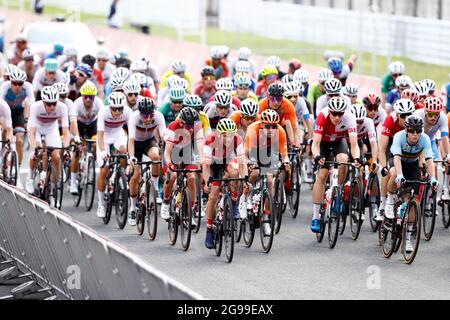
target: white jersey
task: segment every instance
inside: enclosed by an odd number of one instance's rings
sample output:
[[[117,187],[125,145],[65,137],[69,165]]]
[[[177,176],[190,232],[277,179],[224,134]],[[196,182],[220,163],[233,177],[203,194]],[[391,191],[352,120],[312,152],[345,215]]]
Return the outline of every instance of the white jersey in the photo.
[[[169,94],[169,89],[166,85],[166,87],[162,88],[158,91],[157,101],[157,105],[160,106],[164,104],[166,102],[170,101]]]
[[[364,122],[361,124],[357,124],[358,141],[359,140],[367,137],[370,142],[376,142],[377,140],[377,134],[375,128],[374,123],[372,119],[366,117],[365,119],[364,117]]]
[[[156,131],[157,130],[161,138],[163,137],[166,129],[165,120],[163,115],[159,111],[155,111],[152,121],[148,124],[146,124],[142,121],[139,110],[132,113],[129,120],[128,127],[129,139],[133,139],[136,141],[141,141],[141,142],[149,140],[155,137]]]
[[[67,106],[63,103],[58,101],[54,112],[49,114],[45,109],[43,101],[37,101],[31,105],[30,110],[30,114],[28,124],[28,128],[37,128],[41,134],[45,135],[56,129],[58,132],[58,121],[61,121],[62,128],[69,128],[68,115],[68,110]]]
[[[215,101],[211,101],[205,105],[204,110],[205,113],[208,117],[210,119],[214,118],[219,117],[219,114],[218,114]],[[231,103],[231,107],[228,109],[228,113],[226,116],[226,117],[230,116],[233,112],[240,110],[239,109],[235,104]]]
[[[111,111],[109,107],[105,107],[100,109],[98,113],[97,126],[97,131],[104,131],[105,137],[111,134],[111,136],[123,131],[122,129],[124,125],[128,123],[128,119],[129,119],[132,113],[131,109],[124,107],[123,113],[116,119],[112,117]]]
[[[20,88],[19,92],[16,95],[12,90],[11,81],[4,81],[0,86],[0,99],[4,100],[10,107],[12,109],[20,109],[25,107],[23,103],[26,99],[31,105],[35,100],[34,93],[32,84],[26,81],[23,84]]]
[[[56,71],[56,76],[51,80],[46,77],[45,69],[44,68],[40,68],[40,69],[36,71],[32,84],[34,89],[34,92],[42,91],[43,87],[50,86],[57,82],[65,82],[66,78],[66,77],[63,71],[59,70]]]
[[[378,127],[378,125],[384,123],[385,120],[387,116],[387,113],[384,108],[380,107],[379,107],[377,112],[374,118],[372,119],[375,127]]]
[[[436,124],[432,126],[427,124],[427,122],[425,118],[425,109],[423,108],[414,112],[413,115],[414,115],[423,119],[424,121],[424,131],[429,137],[431,141],[435,139],[436,139],[436,135],[439,130],[440,132],[440,136],[448,136],[448,120],[447,116],[444,112],[440,112],[440,116]]]
[[[0,113],[1,123],[3,127],[4,125],[6,129],[12,128],[12,121],[11,114],[11,110],[7,103],[3,100],[0,100]]]
[[[61,102],[63,103],[68,107],[68,111],[69,119],[70,121],[70,118],[75,117],[77,116],[76,109],[74,103],[71,99],[67,98],[66,98]]]
[[[88,112],[85,107],[83,101],[83,97],[80,97],[76,99],[74,103],[75,117],[77,117],[77,121],[82,123],[85,125],[89,125],[93,123],[97,120],[98,114],[100,110],[107,107],[104,106],[103,102],[100,98],[96,96],[94,100],[90,111]]]
[[[298,123],[302,122],[302,119],[307,120],[310,118],[310,114],[306,103],[304,99],[301,97],[300,96],[297,100],[295,107],[296,114]]]
[[[326,94],[318,98],[316,105],[316,114],[318,115],[321,111],[322,110],[328,106],[328,98]],[[342,94],[341,93],[341,98],[342,98],[346,101],[348,109],[352,105],[351,100],[346,96]]]
[[[125,107],[131,109],[134,113],[134,111],[138,110],[138,101],[137,99],[136,102],[134,106],[130,106],[127,100],[125,103]],[[140,96],[138,96],[138,100],[139,99]]]

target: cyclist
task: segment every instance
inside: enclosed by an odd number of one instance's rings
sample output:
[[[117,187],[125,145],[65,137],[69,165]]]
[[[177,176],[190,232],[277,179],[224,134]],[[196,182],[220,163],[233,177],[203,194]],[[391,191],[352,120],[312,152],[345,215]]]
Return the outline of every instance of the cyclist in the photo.
[[[392,107],[395,103],[397,100],[401,99],[401,95],[403,91],[410,88],[413,84],[411,78],[408,76],[402,75],[397,78],[396,83],[396,89],[391,90],[388,94],[387,97],[385,107],[387,112],[391,112],[392,111]]]
[[[328,107],[322,110],[318,115],[313,136],[312,151],[314,159],[315,165],[324,165],[324,161],[333,161],[335,158],[337,162],[348,162],[349,158],[349,150],[357,168],[360,166],[360,151],[358,145],[356,117],[350,111],[346,101],[341,97],[334,97],[328,101]],[[311,226],[312,232],[316,233],[320,232],[320,207],[324,198],[325,190],[325,186],[330,169],[326,166],[320,168],[316,176],[316,181],[313,187],[313,216]],[[347,167],[339,166],[339,184],[344,185],[347,172]],[[350,144],[350,149],[347,143],[347,137]]]
[[[229,72],[226,61],[224,58],[224,54],[220,47],[218,46],[213,46],[210,51],[210,59],[206,60],[205,64],[214,68],[215,78],[217,80],[221,78],[229,77]]]
[[[59,101],[63,103],[67,106],[68,110],[69,118],[69,124],[70,132],[72,136],[73,137],[77,136],[76,119],[76,112],[74,106],[74,104],[72,100],[68,99],[67,94],[68,96],[68,87],[66,83],[58,82],[53,85],[53,87],[58,91],[59,95]],[[62,135],[62,125],[60,121],[58,122],[60,135]]]
[[[96,62],[96,58],[93,56],[88,54],[84,56],[83,56],[80,63],[88,65],[92,70],[92,76],[89,80],[93,82],[93,84],[97,87],[98,91],[98,94],[101,99],[104,99],[104,82],[103,75],[102,71],[95,66]]]
[[[83,63],[80,63],[76,68],[74,72],[70,75],[69,92],[69,98],[74,101],[81,96],[80,93],[81,86],[87,81],[91,79],[93,72],[92,68],[88,65]]]
[[[342,89],[342,94],[350,99],[351,104],[362,104],[362,100],[361,102],[358,98],[359,88],[356,84],[352,83],[347,83]]]
[[[70,138],[67,106],[59,101],[59,95],[57,89],[51,86],[43,87],[41,94],[42,100],[34,102],[30,107],[30,115],[28,125],[29,138],[31,153],[29,159],[29,163],[30,169],[26,185],[27,192],[31,194],[34,193],[34,172],[38,159],[36,159],[36,147],[41,145],[41,137],[44,137],[46,146],[55,148],[68,147]],[[52,151],[52,166],[56,168],[54,180],[50,183],[53,190],[59,178],[60,169],[60,156],[58,150]],[[63,136],[61,140],[58,128],[58,121],[61,121],[63,130]]]
[[[13,73],[16,68],[16,66],[12,64],[8,64],[3,67],[3,75],[2,73],[3,78],[0,82],[2,83],[6,81],[10,81],[10,74]]]
[[[216,81],[216,93],[220,90],[224,90],[230,92],[230,94],[231,94],[234,88],[234,86],[233,82],[230,78],[226,77],[227,78],[222,78]],[[240,101],[237,97],[233,96],[232,97],[232,104],[236,106],[238,110],[240,107]],[[214,100],[214,96],[210,98],[208,102],[213,102]]]
[[[202,127],[196,110],[190,107],[186,107],[181,110],[180,117],[168,125],[164,138],[166,143],[164,154],[164,159],[166,164],[165,168],[165,172],[168,176],[163,187],[163,194],[164,198],[161,208],[161,218],[166,220],[170,218],[169,205],[170,197],[172,189],[177,177],[177,173],[171,172],[167,169],[175,167],[173,165],[182,165],[187,169],[197,169],[198,165],[195,162],[194,156],[195,146],[197,147],[197,153],[200,159],[199,163],[203,163],[203,153],[204,137]],[[195,205],[196,193],[195,173],[188,173],[187,178],[187,183],[190,194],[192,209]],[[194,218],[192,223],[196,225]]]
[[[170,89],[175,88],[181,88],[185,90],[185,93],[188,87],[188,84],[186,80],[181,78],[176,75],[172,75],[174,76],[170,76],[167,80],[167,86],[164,87],[159,90],[157,98],[157,105],[160,106],[168,102],[170,102],[170,97],[169,93]]]
[[[205,137],[211,132],[211,128],[210,124],[209,119],[205,112],[202,111],[203,107],[203,105],[202,101],[200,97],[196,95],[190,95],[188,94],[184,97],[183,102],[183,107],[190,107],[194,109],[198,112],[200,122],[201,122]],[[179,115],[176,117],[178,118],[181,116]]]
[[[211,66],[204,66],[201,72],[202,80],[198,82],[195,86],[194,90],[194,94],[200,96],[203,104],[207,104],[210,98],[214,96],[215,92],[217,91],[215,87],[216,83],[215,78],[215,69]]]
[[[413,115],[406,118],[405,123],[406,130],[402,130],[395,135],[393,141],[391,148],[391,152],[393,155],[393,165],[390,171],[388,186],[388,197],[385,212],[385,217],[389,219],[394,219],[394,205],[395,201],[394,197],[394,193],[404,184],[405,180],[420,180],[420,170],[423,159],[426,161],[426,169],[430,177],[430,182],[433,187],[437,188],[438,184],[435,175],[433,156],[429,135],[423,134],[424,123],[422,119]],[[406,252],[409,253],[413,251],[410,239],[413,228],[413,216],[411,216],[407,226],[406,243]]]
[[[232,97],[230,92],[225,90],[220,90],[216,92],[214,97],[214,101],[210,102],[205,106],[204,111],[210,121],[210,125],[213,130],[215,130],[220,119],[229,117],[233,113],[239,109],[232,103]]]
[[[234,77],[235,73],[236,73],[235,68],[236,63],[240,61],[245,61],[249,62],[251,66],[251,70],[250,74],[252,78],[254,78],[256,74],[256,66],[255,62],[251,60],[251,54],[252,54],[250,49],[246,47],[242,47],[238,49],[238,53],[237,58],[234,59],[230,64],[231,77]]]
[[[109,83],[116,69],[114,65],[109,62],[109,54],[106,50],[102,49],[97,52],[96,58],[97,58],[95,67],[99,69],[102,73],[103,80],[105,85]]]
[[[293,75],[296,71],[301,69],[302,65],[300,61],[301,60],[295,59],[297,58],[293,58],[289,61],[288,66],[288,74]]]
[[[34,61],[34,56],[28,49],[23,52],[22,56],[22,60],[17,66],[17,68],[22,70],[26,73],[28,82],[32,83],[36,72],[40,67],[38,63]]]
[[[280,118],[280,125],[285,129],[290,145],[300,146],[300,134],[298,129],[296,112],[293,103],[283,97],[284,93],[284,87],[282,82],[275,82],[270,85],[268,89],[268,97],[259,102],[260,111],[259,109],[260,114],[264,111],[268,109],[274,110],[279,114]]]
[[[123,88],[125,96],[126,96],[126,106],[132,110],[132,111],[136,111],[138,107],[138,98],[141,91],[141,87],[140,84],[133,80],[129,80],[124,83],[122,88]]]
[[[97,162],[100,168],[99,176],[97,181],[98,197],[97,217],[104,218],[106,214],[104,204],[104,199],[106,184],[106,179],[109,169],[106,165],[110,154],[110,147],[113,145],[116,150],[121,154],[125,154],[127,151],[127,137],[123,129],[123,127],[128,121],[132,113],[131,109],[125,108],[126,102],[126,98],[124,94],[119,92],[112,92],[108,99],[108,108],[101,108],[98,113],[97,126],[97,147],[96,145]],[[126,167],[126,163],[121,162],[122,167]]]
[[[0,99],[6,102],[10,109],[10,116],[12,119],[12,123],[16,139],[19,170],[23,160],[23,142],[25,131],[25,119],[28,119],[30,105],[34,102],[34,96],[33,87],[30,83],[26,81],[26,76],[25,72],[17,68],[15,68],[10,75],[10,80],[2,83],[0,86]]]
[[[421,81],[414,83],[414,85],[413,86],[418,95],[418,100],[416,104],[416,108],[418,109],[422,109],[424,106],[424,102],[427,98],[429,95],[428,85],[425,83]]]
[[[262,80],[259,81],[257,85],[255,93],[260,100],[265,98],[267,97],[267,93],[268,87],[279,79],[278,76],[278,70],[274,67],[271,65],[265,65],[262,70],[261,74]]]
[[[342,82],[337,79],[333,78],[326,81],[324,86],[326,94],[326,95],[321,96],[317,101],[315,111],[315,116],[317,117],[321,110],[327,107],[328,103],[329,100],[334,97],[342,97],[345,101],[347,105],[347,106],[351,106],[351,101],[347,96],[342,93]]]
[[[183,100],[186,96],[186,92],[184,88],[178,87],[171,87],[169,91],[169,95],[170,101],[160,106],[159,106],[158,110],[164,117],[166,125],[167,126],[174,121],[176,117],[183,107]]]
[[[261,174],[267,174],[268,189],[272,191],[272,197],[274,194],[274,190],[273,175],[276,170],[277,164],[281,161],[284,166],[286,171],[290,171],[289,160],[287,149],[287,137],[285,132],[281,125],[279,125],[280,117],[277,112],[271,109],[267,109],[260,114],[261,120],[253,123],[248,127],[245,142],[245,152],[246,162],[249,166],[250,175],[249,176],[249,183],[253,184]],[[271,231],[269,217],[272,213],[272,208],[265,207],[263,213],[263,230],[265,235],[269,235]],[[246,206],[241,204],[246,203],[250,189],[247,186],[244,190],[244,196],[240,202],[240,215],[242,219],[246,219],[247,213]],[[253,165],[257,165],[262,170],[256,170]]]
[[[419,94],[414,87],[409,89],[403,90],[401,97],[403,99],[408,99],[412,101],[414,103],[416,110],[424,107],[422,106],[424,105],[419,104]]]
[[[308,96],[309,90],[309,74],[307,71],[303,69],[298,69],[300,70],[296,70],[293,75],[294,79],[295,80],[296,80],[302,84],[304,88],[303,96],[306,98]],[[308,100],[304,100],[307,101],[308,103]]]
[[[241,137],[245,139],[246,132],[248,127],[253,123],[260,120],[259,114],[259,105],[255,100],[251,99],[247,99],[242,101],[241,105],[241,109],[232,113],[229,117],[233,122],[234,120],[238,132]]]
[[[53,48],[52,52],[48,53],[45,57],[45,59],[56,59],[64,53],[64,47],[60,42],[59,44],[58,42],[53,44]]]
[[[206,138],[203,153],[203,175],[204,181],[208,182],[210,178],[216,179],[223,178],[243,178],[248,176],[245,163],[244,150],[244,144],[242,138],[237,132],[237,125],[230,119],[224,118],[219,121],[216,131],[209,134]],[[204,189],[205,193],[209,194],[208,200],[206,206],[206,233],[205,246],[209,249],[214,248],[214,238],[212,230],[213,223],[216,213],[216,209],[218,201],[220,183],[213,182],[210,191],[208,184]],[[233,216],[235,220],[239,220],[239,212],[237,204],[239,196],[239,183],[234,182],[230,183]]]
[[[43,67],[36,71],[32,84],[35,92],[36,100],[40,100],[40,93],[42,89],[46,86],[50,86],[57,82],[63,82],[66,78],[65,74],[58,68],[58,62],[54,59],[45,59]]]
[[[399,61],[395,61],[391,63],[390,62],[388,69],[389,69],[389,73],[384,76],[383,77],[381,81],[382,85],[381,93],[382,91],[381,98],[382,103],[383,107],[385,105],[388,93],[395,89],[396,87],[396,81],[398,77],[403,75],[405,72],[405,67],[403,63]]]
[[[326,81],[333,78],[333,73],[328,69],[322,69],[318,74],[318,82],[313,84],[312,84],[308,91],[307,98],[309,102],[311,107],[310,111],[316,116],[316,114],[312,111],[316,110],[316,108],[317,100],[326,93],[325,89],[325,85]]]
[[[408,116],[412,115],[415,110],[414,103],[408,99],[399,99],[394,105],[394,112],[387,116],[383,124],[381,134],[378,142],[379,150],[379,154],[378,156],[380,165],[382,169],[381,173],[383,177],[381,180],[380,215],[384,211],[387,197],[388,169],[388,164],[392,162],[392,155],[390,152],[390,148],[394,135],[404,129],[405,124],[405,120]],[[381,221],[380,217],[377,221]]]
[[[112,76],[110,81],[105,87],[105,94],[104,103],[107,104],[109,95],[114,91],[121,90],[123,93],[122,87],[125,82],[129,79],[130,75],[130,71],[124,67],[120,67],[115,70],[115,71]]]
[[[238,61],[235,65],[235,69],[236,71],[233,76],[232,81],[234,85],[234,87],[237,87],[236,80],[239,76],[247,76],[251,79],[250,82],[250,90],[254,92],[256,88],[256,83],[252,78],[251,76],[252,72],[251,73],[252,68],[251,64],[247,61]]]
[[[286,74],[286,73],[280,70],[281,65],[281,61],[280,57],[276,56],[270,56],[266,59],[265,64],[266,65],[270,65],[276,68],[278,72],[278,79],[282,79]],[[258,80],[262,80],[262,79],[261,75]]]
[[[334,78],[339,79],[344,87],[345,85],[348,77],[352,71],[357,57],[354,53],[349,59],[347,63],[347,65],[343,65],[343,63],[341,59],[340,58],[332,57],[328,59],[328,65],[329,69],[333,72]]]
[[[234,91],[232,91],[232,96],[237,98],[242,104],[242,101],[249,98],[254,100],[258,103],[258,99],[257,97],[254,93],[251,88],[252,80],[248,75],[244,74],[238,74],[235,76],[234,83],[237,89]]]
[[[187,92],[191,92],[192,88],[192,82],[190,74],[186,72],[186,65],[183,61],[179,60],[176,60],[172,62],[171,66],[171,70],[170,70],[163,74],[161,81],[160,88],[163,88],[167,86],[167,79],[172,75],[176,75],[186,80],[187,82]]]
[[[59,56],[57,60],[61,70],[65,71],[63,72],[69,71],[69,72],[73,70],[77,67],[79,63],[78,56],[78,52],[76,48],[74,47],[69,47],[71,46],[64,48],[64,55]]]
[[[131,80],[137,82],[140,86],[140,90],[139,94],[143,97],[147,97],[149,98],[156,99],[157,94],[155,85],[152,79],[144,74],[139,72],[138,72],[131,74],[130,79]]]
[[[155,88],[155,92],[159,90],[160,82],[158,75],[157,66],[152,63],[151,62],[149,57],[147,56],[141,56],[140,59],[146,64],[146,68],[143,72],[146,76],[152,78],[154,83]]]
[[[386,120],[387,114],[384,108],[380,108],[381,103],[381,99],[377,95],[373,93],[369,93],[366,97],[363,98],[363,105],[365,106],[367,115],[368,118],[372,119],[375,127],[376,128]]]
[[[141,173],[140,166],[135,163],[142,160],[144,154],[153,161],[161,161],[159,143],[162,139],[166,128],[164,117],[159,111],[156,111],[155,103],[153,99],[145,97],[141,97],[138,101],[137,106],[137,110],[133,112],[129,120],[128,131],[129,129],[128,148],[128,153],[130,157],[130,164],[133,165],[133,174],[129,182],[130,196],[131,204],[128,219],[129,224],[132,226],[136,225],[136,209],[139,180]],[[156,190],[158,187],[158,180],[161,165],[152,165],[152,182]]]
[[[75,124],[75,128],[72,133],[75,143],[80,143],[80,137],[87,139],[93,139],[93,137],[97,135],[97,120],[99,111],[104,108],[103,101],[97,95],[98,91],[95,85],[88,80],[80,89],[81,96],[73,104],[73,108],[74,112],[69,112],[71,115],[71,128],[72,126],[72,120]],[[72,153],[71,166],[70,194],[78,194],[78,187],[76,183],[77,181],[79,156],[77,152]]]
[[[16,65],[22,60],[23,52],[28,49],[27,48],[28,43],[26,38],[23,34],[19,34],[15,39],[15,46],[11,46],[10,52],[8,55],[8,63],[15,65]]]

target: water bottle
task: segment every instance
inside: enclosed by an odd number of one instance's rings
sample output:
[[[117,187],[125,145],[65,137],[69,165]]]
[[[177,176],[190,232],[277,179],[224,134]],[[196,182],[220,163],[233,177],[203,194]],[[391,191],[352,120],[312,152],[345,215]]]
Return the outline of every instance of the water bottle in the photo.
[[[398,207],[397,218],[397,224],[400,225],[403,217],[404,212],[406,209],[407,204],[405,202],[401,204],[402,205]]]
[[[217,219],[218,221],[222,221],[223,216],[224,204],[224,198],[222,197],[219,202],[217,210]]]
[[[261,195],[259,193],[255,193],[252,199],[252,211],[256,216],[258,213],[258,212],[260,200]]]

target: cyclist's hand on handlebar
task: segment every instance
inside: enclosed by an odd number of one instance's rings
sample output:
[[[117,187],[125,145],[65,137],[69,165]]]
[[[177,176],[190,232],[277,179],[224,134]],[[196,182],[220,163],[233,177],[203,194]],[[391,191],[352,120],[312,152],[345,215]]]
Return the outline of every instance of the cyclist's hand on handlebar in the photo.
[[[362,163],[361,159],[357,158],[354,160],[354,164],[355,168],[359,169],[360,167],[361,169]]]
[[[370,172],[372,172],[376,174],[378,172],[379,164],[375,162],[372,162],[372,163],[370,167]]]
[[[406,181],[406,180],[403,175],[397,175],[397,177],[395,179],[395,183],[396,183],[398,188],[400,188]]]
[[[381,170],[381,175],[384,177],[388,176],[389,172],[388,168],[387,167],[383,167]]]
[[[80,144],[81,142],[81,140],[79,136],[75,136],[73,139],[76,144]]]
[[[315,166],[320,165],[318,166],[323,166],[325,162],[325,158],[320,156],[319,154],[318,157],[317,155],[314,159],[314,162]]]
[[[137,161],[137,158],[135,157],[130,157],[132,158],[128,159],[128,164],[131,165],[136,165]]]
[[[102,152],[101,150],[100,157],[101,159],[106,160],[110,157],[110,155],[107,151],[103,150]]]
[[[439,183],[436,179],[435,177],[431,177],[430,182],[431,186],[436,190],[438,188],[439,184]]]

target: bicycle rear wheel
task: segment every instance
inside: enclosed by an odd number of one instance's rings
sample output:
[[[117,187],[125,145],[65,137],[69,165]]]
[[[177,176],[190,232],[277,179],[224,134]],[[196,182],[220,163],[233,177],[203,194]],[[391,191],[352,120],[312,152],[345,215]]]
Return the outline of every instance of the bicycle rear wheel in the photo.
[[[94,157],[90,154],[87,158],[87,163],[85,175],[84,191],[85,207],[87,211],[91,210],[93,205],[95,193],[96,188],[95,187],[96,180],[95,163]]]
[[[256,224],[257,218],[256,220],[255,214],[253,210],[249,210],[251,211],[247,211],[247,217],[243,220],[242,229],[242,233],[244,242],[247,248],[250,248],[253,242],[255,233]],[[255,196],[259,196],[259,191],[257,190],[253,190],[250,195],[250,199],[252,202],[254,198],[255,200]],[[257,211],[258,213],[260,210],[260,205],[261,201],[259,201]]]
[[[169,241],[172,246],[176,244],[178,233],[178,224],[179,224],[177,211],[178,209],[176,208],[178,204],[177,203],[179,195],[178,191],[174,192],[172,192],[172,196],[170,202],[170,217],[168,222],[169,234]]]
[[[150,240],[154,240],[156,238],[157,230],[157,223],[158,219],[157,212],[156,191],[154,186],[151,180],[147,180],[146,185],[146,205],[147,229],[149,234]]]
[[[275,213],[275,233],[278,234],[280,230],[281,226],[283,213],[284,193],[284,183],[283,178],[278,177],[275,181],[274,187],[276,188],[275,193],[274,204],[273,208],[274,208],[273,212]]]
[[[269,253],[271,249],[273,243],[274,231],[275,220],[272,213],[265,217],[265,208],[269,208],[270,212],[273,213],[273,202],[271,194],[269,190],[265,190],[263,194],[262,201],[260,207],[259,221],[260,229],[261,244],[264,252]],[[268,228],[264,226],[268,223]],[[265,230],[265,228],[270,229],[271,230]]]
[[[442,212],[442,221],[444,228],[449,228],[450,224],[450,201],[442,201],[442,206],[441,204]]]
[[[377,175],[373,175],[371,174],[369,178],[368,189],[368,199],[369,215],[369,219],[372,231],[375,232],[379,229],[380,225],[380,222],[376,221],[375,218],[375,210],[378,211],[380,206],[380,187],[379,180]]]
[[[182,194],[180,216],[180,227],[181,243],[184,250],[186,252],[189,248],[191,238],[192,224],[192,212],[191,201],[189,193],[187,189],[184,189]]]
[[[228,195],[225,199],[224,204],[223,227],[223,234],[224,240],[225,254],[228,264],[233,260],[234,250],[234,234],[235,236],[234,228],[235,222],[233,216],[231,199]]]
[[[140,202],[136,204],[136,225],[138,233],[138,235],[142,235],[144,231],[145,226],[145,222],[146,216],[145,218],[146,209],[144,204]],[[140,199],[140,197],[137,198]]]
[[[422,199],[422,203],[421,208],[422,212],[424,236],[427,241],[430,241],[433,235],[434,231],[436,216],[436,206],[437,202],[436,197],[436,191],[431,188],[428,184],[425,189],[424,195]]]
[[[78,207],[81,201],[83,191],[84,187],[83,185],[85,178],[85,174],[87,173],[83,170],[86,168],[82,168],[83,164],[80,159],[78,166],[77,181],[78,194],[76,195],[72,195],[73,202],[75,207]]]
[[[398,233],[397,229],[396,220],[394,219],[389,219],[385,217],[383,221],[380,226],[379,233],[380,244],[382,249],[382,252],[385,258],[390,258],[394,252],[396,245],[398,241],[397,234]]]
[[[218,221],[215,221],[213,227],[214,236],[215,240],[215,250],[216,256],[220,256],[222,251],[223,243],[223,223]]]
[[[341,209],[342,197],[340,196],[340,192],[339,188],[335,186],[332,190],[331,199],[332,199],[331,204],[328,221],[328,232],[329,246],[332,250],[335,247],[339,233],[339,223],[341,215]]]
[[[355,180],[351,187],[348,204],[349,208],[349,219],[351,232],[353,240],[357,240],[359,236],[362,224],[362,214],[364,209],[363,200],[363,194],[361,189],[361,185]]]
[[[7,180],[4,180],[9,184],[15,186],[17,185],[17,179],[19,179],[18,174],[18,164],[17,155],[15,151],[10,151],[5,155],[6,163],[10,162],[8,167],[7,165],[6,175],[7,173]]]
[[[293,218],[296,218],[298,213],[298,207],[300,196],[301,189],[300,176],[300,166],[297,165],[297,163],[294,163],[291,170],[292,170],[291,179],[291,187],[288,198],[289,206],[291,210],[291,214]]]
[[[107,186],[105,192],[105,216],[103,219],[104,224],[108,224],[110,220],[112,212],[112,208],[114,200],[114,191],[110,192],[109,190],[109,186],[110,182],[108,181],[110,177],[108,177],[106,185]]]
[[[118,170],[116,178],[116,186],[115,191],[116,195],[115,208],[116,219],[119,229],[124,229],[127,221],[128,203],[128,192],[127,179],[125,174],[122,170]]]
[[[409,205],[406,211],[403,221],[402,236],[403,240],[402,245],[402,252],[404,260],[407,264],[411,264],[414,260],[417,254],[419,246],[421,233],[421,214],[418,203],[414,200],[412,200]],[[413,251],[409,252],[406,251],[406,244],[408,240],[411,242]],[[412,218],[414,216],[414,222],[409,222]]]
[[[193,214],[196,220],[197,226],[192,230],[194,233],[198,233],[200,229],[202,217],[201,218],[202,206],[202,184],[197,174],[195,175],[196,191],[195,208],[196,208],[195,212]]]

